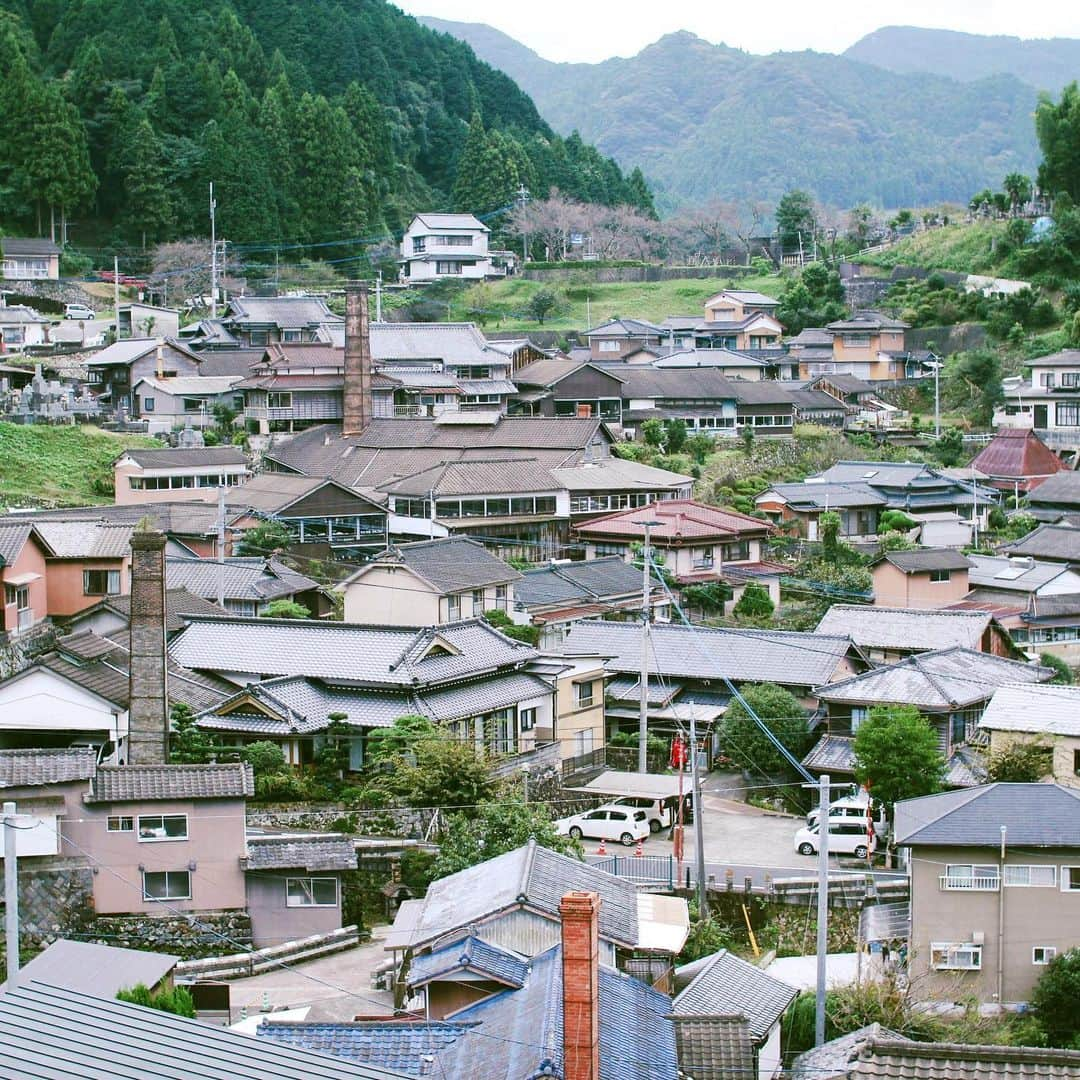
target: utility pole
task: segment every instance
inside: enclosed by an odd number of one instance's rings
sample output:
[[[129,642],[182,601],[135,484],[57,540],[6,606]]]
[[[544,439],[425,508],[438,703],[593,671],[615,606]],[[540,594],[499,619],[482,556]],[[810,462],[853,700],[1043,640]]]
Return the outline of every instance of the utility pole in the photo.
[[[115,337],[118,342],[121,337],[121,333],[119,315],[120,293],[118,265],[118,257],[114,255],[114,307]]]
[[[644,542],[642,554],[643,568],[642,599],[642,632],[641,655],[638,744],[638,772],[647,773],[648,690],[649,676],[650,633],[651,554],[649,529],[661,523],[656,520],[641,522],[644,530]]]
[[[528,237],[527,222],[523,214],[522,223],[523,247],[522,269],[528,260]],[[531,194],[522,182],[517,192],[517,196],[523,211],[529,200]]]
[[[211,236],[211,291],[210,312],[211,318],[216,318],[217,312],[217,252],[215,211],[217,205],[214,195],[212,180],[209,185],[209,205]]]
[[[697,881],[697,895],[699,919],[704,919],[708,913],[704,852],[703,815],[704,810],[702,793],[699,784],[699,769],[697,731],[694,710],[692,705],[690,719],[691,781],[695,839],[695,870]]]
[[[217,602],[223,609],[225,605],[225,541],[226,509],[225,504],[226,488],[223,483],[218,489],[217,549],[218,575]]]
[[[7,962],[6,971],[8,990],[13,989],[16,985],[19,968],[19,926],[16,834],[16,805],[13,801],[3,802],[4,851],[5,925]]]
[[[825,1041],[825,1017],[827,974],[827,945],[829,873],[828,875],[830,778],[828,774],[822,774],[819,779],[819,810],[818,823],[819,845],[818,881],[817,937],[816,941],[817,961],[815,1024],[815,1046],[821,1046]]]
[[[382,272],[380,269],[376,275],[375,291],[376,309],[375,322],[382,322],[381,294],[382,288]]]

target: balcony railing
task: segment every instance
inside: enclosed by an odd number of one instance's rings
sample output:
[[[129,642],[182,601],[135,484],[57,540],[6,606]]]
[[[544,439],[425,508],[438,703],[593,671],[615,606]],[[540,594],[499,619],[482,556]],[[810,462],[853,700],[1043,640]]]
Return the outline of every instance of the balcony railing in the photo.
[[[939,880],[940,889],[954,891],[999,891],[999,876],[986,877],[978,876],[951,877],[947,875],[940,875]]]

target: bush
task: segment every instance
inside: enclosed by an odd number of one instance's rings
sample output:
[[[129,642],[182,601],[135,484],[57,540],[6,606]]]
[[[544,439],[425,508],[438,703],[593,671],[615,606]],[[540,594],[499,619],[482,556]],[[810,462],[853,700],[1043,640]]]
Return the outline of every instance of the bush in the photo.
[[[266,740],[251,743],[244,747],[240,754],[241,759],[251,765],[256,777],[284,773],[288,766],[282,749],[277,743]]]
[[[1060,1047],[1075,1047],[1080,1045],[1080,1008],[1076,1007],[1080,999],[1080,949],[1073,948],[1053,959],[1039,980],[1030,998],[1038,1022],[1051,1046]]]
[[[992,782],[1036,783],[1052,771],[1052,749],[1036,743],[1016,742],[992,754],[987,761],[988,780]]]
[[[283,598],[270,602],[261,614],[261,617],[268,618],[295,619],[308,619],[311,615],[309,609],[303,605],[291,599]]]
[[[196,1015],[194,1002],[191,992],[181,985],[167,990],[163,989],[153,994],[142,982],[127,990],[120,990],[116,995],[117,1000],[127,1002],[184,1017],[194,1019]]]
[[[1039,655],[1039,665],[1051,668],[1055,671],[1054,677],[1050,680],[1051,684],[1062,685],[1072,685],[1074,680],[1072,670],[1065,661],[1052,654],[1044,652]]]
[[[791,692],[771,683],[741,686],[742,697],[772,733],[797,760],[804,754],[809,740],[806,711]],[[724,747],[740,768],[753,768],[769,774],[790,770],[789,763],[757,725],[741,702],[737,699],[731,702],[723,721]]]
[[[759,583],[751,582],[746,585],[742,595],[736,603],[733,609],[733,613],[736,617],[745,618],[768,618],[773,615],[775,608],[767,588]]]

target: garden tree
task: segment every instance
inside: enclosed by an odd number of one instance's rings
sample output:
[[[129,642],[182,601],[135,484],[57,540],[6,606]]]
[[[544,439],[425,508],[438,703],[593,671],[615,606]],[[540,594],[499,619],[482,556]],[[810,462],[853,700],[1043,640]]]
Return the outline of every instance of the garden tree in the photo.
[[[129,989],[123,989],[117,992],[116,1000],[126,1002],[193,1019],[197,1016],[194,1001],[191,991],[182,985],[153,992],[143,983],[138,983]]]
[[[874,218],[874,210],[868,203],[859,203],[850,211],[847,229],[847,237],[860,248],[865,246],[869,237]]]
[[[1011,172],[1005,176],[1002,184],[1004,192],[1008,196],[1010,213],[1017,214],[1021,207],[1031,199],[1032,191],[1032,183],[1030,177],[1018,172]]]
[[[958,354],[953,369],[954,380],[966,387],[968,401],[971,407],[970,416],[979,424],[990,424],[994,408],[1002,399],[1001,364],[997,351],[983,348],[970,350]]]
[[[312,615],[306,606],[288,598],[282,598],[270,602],[260,614],[263,618],[300,619],[308,619]]]
[[[175,220],[175,209],[166,177],[165,164],[161,146],[149,121],[143,116],[127,141],[128,151],[120,167],[124,188],[124,223],[129,235],[139,236],[144,250],[148,239],[155,242],[165,239]]]
[[[496,785],[491,776],[489,762],[471,741],[459,740],[440,730],[435,736],[417,741],[410,756],[397,759],[394,763],[394,771],[386,779],[390,788],[410,806],[449,809],[474,807],[493,798],[496,792]]]
[[[739,432],[739,436],[742,450],[746,458],[750,458],[753,454],[756,443],[756,438],[754,428],[749,424],[744,424]]]
[[[733,609],[733,614],[737,617],[744,618],[767,619],[773,615],[775,607],[771,599],[767,588],[759,583],[751,582],[746,585],[742,595],[736,603]]]
[[[819,515],[818,522],[823,558],[828,561],[835,562],[839,559],[842,546],[839,540],[839,531],[842,521],[839,514],[834,511],[825,511]]]
[[[292,543],[292,539],[286,527],[278,521],[267,520],[261,522],[244,533],[236,547],[237,553],[242,556],[267,556],[284,549]]]
[[[915,706],[908,705],[873,706],[867,719],[860,724],[854,738],[854,774],[857,781],[871,790],[874,797],[890,808],[898,800],[932,794],[942,789],[945,771],[945,761],[938,747],[937,734]]]
[[[1035,743],[1016,741],[989,755],[986,761],[987,779],[992,782],[1036,783],[1052,772],[1052,748]]]
[[[916,527],[917,522],[903,511],[895,510],[884,510],[879,517],[879,529],[883,531],[908,531]]]
[[[706,460],[715,448],[713,440],[710,436],[702,434],[696,434],[688,436],[684,449],[694,462],[699,465],[704,465]]]
[[[257,784],[260,779],[284,773],[288,766],[282,749],[278,744],[268,740],[261,740],[245,745],[240,752],[240,759],[251,765]]]
[[[330,786],[340,783],[350,767],[350,748],[353,740],[359,738],[357,730],[347,723],[347,713],[335,712],[328,715],[328,723],[314,756],[314,769],[316,777],[319,781]]]
[[[742,685],[741,693],[746,702],[779,741],[797,760],[805,753],[809,737],[806,712],[796,697],[787,690],[773,683]],[[723,721],[724,749],[740,768],[750,768],[771,774],[790,770],[789,763],[753,720],[741,701],[735,699],[730,704]]]
[[[1031,993],[1030,1003],[1034,1010],[1036,1020],[1051,1046],[1067,1048],[1080,1046],[1080,1010],[1076,1007],[1080,998],[1080,948],[1073,948],[1053,958]]]
[[[904,533],[894,530],[887,530],[879,529],[879,552],[884,553],[894,551],[906,551],[915,550],[919,545],[908,539]]]
[[[781,294],[777,317],[789,334],[797,334],[807,326],[821,326],[844,317],[845,309],[843,287],[838,273],[829,269],[822,263],[812,263],[804,268],[798,278],[789,282]]]
[[[964,449],[962,432],[958,428],[950,427],[943,430],[940,437],[933,445],[932,451],[939,461],[946,467],[954,467],[960,465],[966,455]]]
[[[658,448],[662,447],[664,438],[664,427],[662,422],[658,419],[653,418],[644,421],[641,428],[641,433],[646,445],[651,447]]]
[[[447,828],[439,839],[439,853],[433,865],[434,877],[441,878],[525,845],[533,839],[538,845],[572,857],[581,858],[581,842],[557,833],[547,806],[542,803],[525,803],[519,798],[505,798],[495,801],[487,801],[465,813],[457,813],[450,816]]]
[[[540,628],[535,626],[527,625],[516,625],[505,611],[498,609],[492,609],[485,612],[483,617],[488,624],[494,627],[509,638],[534,646],[539,642]]]
[[[1049,683],[1060,685],[1072,685],[1074,680],[1072,670],[1064,660],[1053,654],[1044,652],[1039,655],[1039,665],[1053,669],[1055,674]]]
[[[366,759],[373,764],[414,752],[417,745],[424,740],[438,737],[440,733],[436,725],[427,717],[415,714],[408,714],[395,719],[391,727],[371,729],[366,738]]]
[[[678,454],[686,447],[688,432],[685,420],[676,418],[667,420],[664,425],[664,446],[666,454]]]
[[[193,710],[185,703],[179,702],[173,705],[170,714],[170,735],[169,740],[170,762],[180,764],[205,764],[211,761],[215,748],[213,738],[207,733],[197,726]]]
[[[815,231],[815,209],[812,196],[804,190],[792,189],[785,193],[778,202],[774,213],[779,241],[784,252],[801,249],[809,251]]]
[[[1075,80],[1062,90],[1060,100],[1056,102],[1047,94],[1042,94],[1035,112],[1035,128],[1043,157],[1038,169],[1038,186],[1044,191],[1055,197],[1059,192],[1066,192],[1074,202],[1080,202],[1080,91]]]
[[[707,584],[684,586],[681,591],[686,607],[696,608],[703,612],[717,612],[722,614],[725,606],[731,599],[733,595],[733,588],[725,582],[712,582]]]
[[[526,310],[529,315],[537,320],[539,324],[543,325],[546,316],[554,310],[558,302],[557,296],[552,290],[544,288],[537,291],[530,298],[526,306]]]

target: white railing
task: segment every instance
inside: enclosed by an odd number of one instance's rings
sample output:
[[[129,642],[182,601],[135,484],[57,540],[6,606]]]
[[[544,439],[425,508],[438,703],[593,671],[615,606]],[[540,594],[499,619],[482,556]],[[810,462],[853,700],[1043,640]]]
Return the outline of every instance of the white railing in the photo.
[[[976,877],[972,876],[958,877],[951,877],[947,875],[940,875],[939,880],[940,888],[944,890],[979,891],[999,891],[999,877]]]

